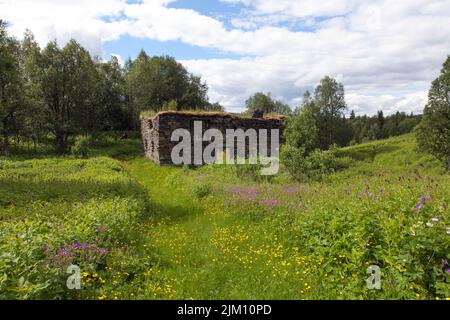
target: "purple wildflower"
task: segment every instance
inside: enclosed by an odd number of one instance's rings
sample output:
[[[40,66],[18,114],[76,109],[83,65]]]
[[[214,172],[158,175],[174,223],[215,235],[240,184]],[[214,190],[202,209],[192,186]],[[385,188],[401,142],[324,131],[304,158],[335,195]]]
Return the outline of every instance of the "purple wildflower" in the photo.
[[[80,243],[78,242],[76,242],[72,244],[72,248],[76,250],[80,250],[82,247]]]
[[[446,268],[445,271],[445,272],[450,274],[450,268]]]
[[[299,188],[295,186],[290,186],[285,189],[285,193],[290,196],[295,195],[297,192],[298,194]]]
[[[234,194],[240,194],[242,192],[242,188],[238,186],[231,186],[227,188],[227,192]]]
[[[421,203],[426,203],[426,197],[422,195],[418,195],[420,196],[418,198],[423,202]]]
[[[108,251],[106,248],[100,248],[95,244],[89,244],[85,242],[81,245],[78,241],[73,243],[56,248],[52,253],[48,248],[45,252],[47,259],[48,264],[59,267],[63,268],[77,261],[81,261],[97,263],[105,256],[107,255]]]
[[[227,188],[227,192],[228,192],[238,197],[242,200],[247,201],[252,201],[258,196],[258,192],[256,188],[252,187],[245,188],[236,186],[232,186]]]
[[[272,208],[279,205],[279,200],[275,199],[263,199],[262,201],[261,199],[261,204],[271,209]]]
[[[422,207],[424,207],[422,203],[420,203],[416,205],[415,208],[415,209],[419,210],[424,208]]]

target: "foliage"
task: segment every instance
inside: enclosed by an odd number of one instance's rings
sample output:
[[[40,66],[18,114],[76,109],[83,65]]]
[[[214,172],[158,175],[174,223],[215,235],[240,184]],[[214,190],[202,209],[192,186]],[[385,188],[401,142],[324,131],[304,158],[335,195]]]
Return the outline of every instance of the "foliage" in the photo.
[[[57,151],[62,154],[67,150],[69,137],[73,134],[92,131],[96,128],[100,114],[100,110],[98,106],[97,85],[99,81],[99,77],[94,64],[88,52],[72,39],[64,48],[60,49],[55,42],[49,43],[39,56],[38,72],[36,81],[39,82],[40,92],[45,103],[47,118],[50,127],[55,136],[55,140]]]
[[[193,188],[193,192],[195,196],[199,199],[205,198],[207,196],[212,192],[211,185],[209,184],[198,184],[200,185],[195,185]]]
[[[409,133],[417,126],[421,119],[420,115],[407,114],[403,112],[397,112],[389,116],[384,116],[382,111],[380,110],[376,116],[368,117],[370,116],[354,116],[347,120],[351,128],[351,139],[353,143],[361,143],[364,141],[368,141],[387,138],[401,135]]]
[[[303,147],[297,148],[290,145],[282,146],[281,156],[281,160],[286,169],[291,175],[293,177],[298,180],[302,180],[312,178],[320,179],[339,170],[344,169],[348,167],[348,161],[345,159],[340,159],[336,157],[337,150],[334,148],[325,151],[318,149],[316,149],[308,154]]]
[[[72,154],[76,157],[85,158],[89,157],[88,156],[89,147],[91,142],[91,137],[89,136],[78,136],[75,138],[75,142],[71,149]]]
[[[118,162],[107,158],[96,158],[89,160],[74,160],[54,159],[1,162],[0,177],[1,205],[0,267],[2,278],[0,285],[0,298],[18,299],[96,298],[99,290],[103,287],[109,257],[113,252],[129,250],[125,247],[135,241],[134,230],[147,207],[145,195],[124,173],[122,168]],[[88,290],[80,291],[70,291],[64,286],[67,278],[66,269],[70,264],[76,264],[85,272],[96,274],[95,279],[86,282],[86,276],[81,284]]]
[[[6,32],[6,24],[0,19],[0,120],[2,139],[1,153],[5,156],[9,156],[9,132],[11,123],[15,116],[22,106],[23,101],[22,98],[22,75],[19,56],[20,52],[20,44],[13,38],[8,36]]]
[[[212,104],[210,104],[207,108],[207,110],[212,111],[224,112],[225,110],[225,109],[220,103],[216,102]]]
[[[434,156],[441,161],[448,170],[450,170],[450,55],[444,63],[440,76],[432,82],[432,86],[429,92],[428,103],[425,107],[423,117],[416,131],[418,147]]]
[[[246,102],[246,108],[248,113],[252,113],[258,110],[264,112],[262,113],[268,114],[274,112],[280,114],[288,115],[292,112],[289,106],[279,101],[274,101],[271,97],[270,93],[266,94],[259,92],[250,97]]]
[[[313,112],[310,108],[305,107],[298,112],[300,113],[296,115],[287,119],[286,126],[284,133],[285,140],[286,144],[295,148],[304,148],[304,153],[309,153],[317,147],[318,143],[318,131],[315,120]]]
[[[261,175],[261,171],[263,168],[263,166],[260,160],[262,159],[258,158],[258,163],[254,164],[244,163],[246,164],[240,164],[235,166],[234,169],[236,176],[243,180],[258,181],[264,180],[262,179],[264,178],[268,178],[267,176],[265,177]]]
[[[101,119],[97,119],[102,123],[102,129],[107,130],[128,130],[134,128],[134,117],[126,92],[126,72],[119,63],[118,59],[113,56],[108,62],[102,63],[97,63],[97,68],[101,78],[101,82],[99,90],[100,96]]]
[[[0,42],[1,67],[0,72],[0,125],[2,129],[2,153],[8,157],[10,141],[16,146],[21,141],[32,141],[34,151],[38,154],[39,144],[43,145],[48,138],[53,139],[56,150],[61,154],[70,150],[70,145],[77,134],[98,136],[107,131],[122,132],[130,130],[138,132],[140,112],[156,112],[160,110],[189,110],[224,111],[224,107],[217,103],[210,103],[207,94],[207,85],[198,77],[191,74],[173,58],[168,56],[152,57],[142,51],[134,61],[129,58],[123,67],[115,56],[105,62],[89,54],[80,44],[71,39],[63,49],[55,42],[50,42],[44,49],[40,48],[31,31],[27,30],[21,42],[7,34],[5,26],[2,22]],[[335,143],[340,146],[407,133],[419,122],[419,117],[400,113],[387,117],[380,113],[373,117],[351,115],[349,120],[342,116],[345,106],[343,85],[329,77],[325,77],[316,88],[313,98],[307,91],[303,105],[292,112],[288,105],[273,99],[269,94],[257,93],[246,101],[247,115],[260,108],[267,114],[273,113],[293,116],[289,139],[295,141],[293,145],[308,143],[307,152],[319,148],[325,150]]]
[[[210,103],[207,95],[208,87],[200,78],[190,73],[171,56],[149,57],[143,51],[135,61],[129,61],[122,67],[115,56],[106,62],[90,55],[76,40],[70,40],[62,49],[54,40],[41,49],[28,29],[21,42],[7,34],[5,24],[0,21],[0,125],[2,129],[2,151],[5,156],[9,156],[9,145],[10,137],[32,139],[36,150],[38,142],[51,134],[54,138],[54,145],[59,154],[63,154],[70,150],[70,144],[74,136],[81,134],[94,135],[102,131],[138,131],[140,112],[144,110],[165,110],[197,109],[223,111],[223,107],[218,103]]]
[[[28,32],[21,43],[7,35],[3,23],[0,28],[0,108],[4,154],[11,144],[10,158],[0,160],[0,299],[450,299],[450,259],[449,179],[432,156],[417,152],[413,137],[409,135],[338,149],[332,146],[387,137],[412,130],[419,118],[401,113],[386,117],[381,112],[373,117],[345,117],[344,87],[329,77],[322,80],[312,98],[307,93],[303,105],[288,122],[286,133],[287,144],[282,148],[283,173],[270,179],[258,179],[259,166],[228,166],[212,165],[194,169],[158,166],[143,158],[139,139],[129,134],[130,139],[118,140],[117,135],[99,134],[101,130],[123,130],[132,128],[142,108],[196,108],[222,110],[221,106],[207,102],[206,85],[170,57],[148,57],[145,52],[122,68],[114,58],[106,64],[94,59],[74,40],[61,49],[53,41],[42,51]],[[418,130],[418,146],[445,161],[448,154],[448,65],[446,61],[443,73],[433,84],[423,120]],[[55,155],[49,145],[52,141],[60,152],[67,150],[74,137],[76,155],[86,155],[87,137],[76,137],[91,134],[95,139],[87,160]],[[260,93],[249,105],[289,114],[287,106]],[[66,267],[71,264],[77,264],[82,270],[81,290],[68,290]],[[382,290],[368,290],[366,268],[374,264],[381,268]],[[28,145],[33,141],[34,151]]]
[[[410,133],[420,121],[421,116],[407,115],[403,112],[398,112],[386,118],[381,110],[374,116],[356,116],[353,109],[349,118],[345,117],[343,113],[346,108],[344,97],[344,87],[335,80],[329,77],[325,77],[316,88],[314,97],[307,91],[304,96],[303,102],[300,108],[295,109],[293,115],[287,119],[286,128],[284,132],[286,143],[295,148],[303,148],[306,155],[317,149],[326,150],[334,144],[341,146],[353,145],[358,143]]]
[[[140,156],[138,139],[125,143],[108,137],[109,146],[93,149],[89,160],[46,157],[39,160],[4,160],[0,162],[0,199],[1,217],[0,294],[2,298],[49,299],[440,299],[449,298],[450,281],[448,260],[450,251],[448,204],[450,181],[448,175],[441,174],[436,160],[415,151],[414,138],[410,135],[335,150],[310,152],[311,161],[320,173],[321,164],[337,160],[352,165],[347,169],[327,175],[320,181],[305,178],[300,182],[289,180],[284,173],[264,181],[250,179],[245,175],[236,175],[236,166],[211,165],[193,169],[158,166]],[[82,290],[67,290],[65,264],[79,264],[82,274]],[[370,264],[381,267],[381,290],[368,290],[366,269]],[[100,155],[125,156],[122,163]],[[129,144],[136,150],[130,153]],[[199,199],[192,190],[198,190]]]
[[[131,65],[130,71],[127,75],[127,88],[134,110],[135,116],[139,115],[141,111],[148,110],[158,111],[162,109],[171,110],[175,107],[175,109],[188,109],[203,108],[207,109],[209,105],[207,94],[207,85],[201,82],[200,78],[191,74],[179,63],[173,58],[168,56],[156,57],[149,57],[143,50]],[[167,109],[170,103],[171,109]]]
[[[303,102],[301,108],[296,109],[293,115],[286,125],[285,136],[287,144],[296,148],[303,148],[306,155],[316,149],[327,150],[333,143],[344,147],[351,139],[350,128],[346,120],[343,115],[343,112],[346,108],[344,97],[344,88],[342,84],[338,83],[333,79],[329,77],[324,77],[316,88],[314,100],[308,91],[305,93]]]
[[[347,108],[344,95],[344,88],[343,84],[339,83],[334,79],[327,76],[322,79],[315,90],[313,103],[315,112],[316,124],[318,131],[318,147],[323,150],[327,149],[333,144],[345,145],[347,142],[342,143],[339,130],[342,126],[341,122],[345,125],[341,120],[343,117],[343,112]]]
[[[336,156],[354,158],[351,168],[327,176],[326,181],[305,180],[300,183],[284,180],[281,175],[269,183],[256,182],[236,176],[231,167],[215,165],[194,169],[159,167],[142,159],[136,159],[129,164],[131,174],[145,185],[157,203],[158,216],[165,217],[150,226],[147,244],[151,246],[160,264],[152,268],[140,297],[179,299],[189,297],[195,299],[441,299],[447,298],[450,284],[447,271],[449,249],[447,202],[449,181],[448,176],[435,173],[435,162],[425,171],[428,164],[414,149],[414,142],[411,136],[335,150]],[[366,285],[368,265],[378,265],[381,269],[382,290],[369,290]],[[211,183],[213,192],[199,203],[189,198],[193,185]],[[357,160],[357,154],[368,152],[368,158],[374,143],[380,146],[374,161]],[[157,182],[169,175],[174,182],[169,185]],[[424,207],[417,210],[418,203]]]

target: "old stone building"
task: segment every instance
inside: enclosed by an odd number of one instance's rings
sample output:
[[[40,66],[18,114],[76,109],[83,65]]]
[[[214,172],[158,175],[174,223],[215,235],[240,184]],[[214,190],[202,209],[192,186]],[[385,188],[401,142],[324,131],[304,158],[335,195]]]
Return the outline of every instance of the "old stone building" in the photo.
[[[194,137],[194,123],[201,120],[203,132],[209,129],[218,129],[225,137],[226,129],[242,129],[245,131],[249,129],[254,129],[257,131],[260,129],[267,129],[269,133],[267,141],[270,151],[271,140],[270,129],[279,129],[280,139],[280,143],[282,143],[282,135],[284,128],[284,117],[280,116],[274,117],[263,117],[259,114],[252,117],[240,117],[222,112],[165,111],[163,111],[152,117],[146,116],[141,116],[141,128],[142,140],[146,157],[152,160],[158,164],[173,164],[171,158],[172,149],[178,144],[179,141],[171,142],[172,133],[177,129],[187,129]],[[209,142],[203,142],[205,146]],[[250,142],[246,140],[246,145]]]

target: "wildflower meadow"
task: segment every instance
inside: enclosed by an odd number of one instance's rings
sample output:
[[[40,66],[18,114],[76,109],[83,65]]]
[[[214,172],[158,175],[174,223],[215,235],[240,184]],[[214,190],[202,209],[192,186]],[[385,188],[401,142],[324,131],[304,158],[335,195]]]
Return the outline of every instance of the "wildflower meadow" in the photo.
[[[28,160],[26,153],[11,159],[0,161],[0,297],[19,299],[86,299],[103,300],[126,299],[444,299],[450,299],[450,228],[449,203],[450,177],[442,171],[433,159],[417,150],[412,135],[404,136],[338,149],[337,155],[351,164],[350,168],[316,179],[294,181],[284,171],[273,177],[263,177],[250,170],[235,166],[210,165],[198,168],[157,166],[140,155],[139,140],[113,142],[95,149],[89,159],[77,159],[72,156],[48,157],[44,149],[38,159]],[[80,290],[72,290],[67,287],[68,269],[72,264],[80,268]],[[380,271],[380,289],[371,289],[367,284],[369,266],[377,266]],[[377,155],[371,152],[377,145]]]

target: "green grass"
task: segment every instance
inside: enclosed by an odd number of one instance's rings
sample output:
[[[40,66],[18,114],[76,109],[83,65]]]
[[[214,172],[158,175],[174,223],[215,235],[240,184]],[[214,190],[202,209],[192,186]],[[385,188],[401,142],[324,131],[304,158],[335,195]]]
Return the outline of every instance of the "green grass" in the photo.
[[[236,167],[212,165],[194,169],[156,165],[141,156],[139,140],[108,141],[92,150],[90,159],[82,160],[66,157],[26,160],[26,156],[0,161],[0,200],[1,216],[0,297],[18,298],[135,299],[421,299],[450,298],[450,275],[445,272],[445,259],[450,258],[449,209],[450,178],[431,157],[419,153],[415,148],[413,136],[408,135],[340,149],[338,155],[350,158],[350,168],[327,177],[321,181],[293,181],[284,173],[270,179],[261,179]],[[73,292],[65,288],[66,271],[57,265],[58,249],[77,242],[85,242],[107,250],[107,254],[89,258],[76,251],[72,262],[80,265],[83,273],[83,290]],[[368,265],[380,266],[382,274],[382,290],[368,290],[366,283]],[[419,195],[427,197],[422,209],[415,208],[421,201]]]
[[[393,167],[402,169],[409,168],[427,169],[437,172],[441,172],[441,166],[439,162],[431,156],[426,154],[420,153],[416,148],[414,134],[408,134],[401,136],[372,142],[344,148],[340,149],[339,156],[347,156],[360,161],[369,162],[379,166]]]

